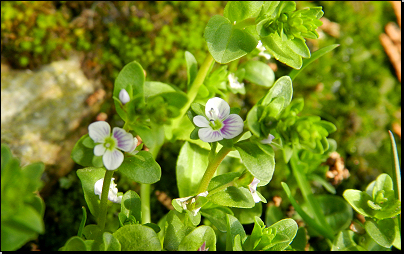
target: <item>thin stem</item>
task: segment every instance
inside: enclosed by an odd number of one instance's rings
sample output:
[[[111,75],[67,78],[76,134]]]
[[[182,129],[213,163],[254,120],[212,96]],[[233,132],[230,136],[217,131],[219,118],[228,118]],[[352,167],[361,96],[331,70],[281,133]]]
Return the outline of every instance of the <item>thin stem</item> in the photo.
[[[214,159],[210,161],[200,183],[197,193],[201,193],[206,191],[211,180],[218,167],[227,154],[232,150],[232,148],[226,147],[222,147],[220,151],[218,153],[214,158]]]
[[[141,184],[141,188],[140,192],[141,196],[141,206],[142,220],[142,224],[149,223],[151,222],[150,207],[150,184]]]
[[[101,199],[100,204],[100,208],[98,216],[98,225],[100,229],[101,233],[104,230],[105,226],[107,209],[107,205],[109,190],[109,188],[114,171],[112,170],[106,170],[106,171],[103,184],[102,191]]]
[[[306,177],[297,166],[297,159],[295,154],[291,156],[290,163],[292,170],[293,174],[296,180],[304,198],[307,203],[309,208],[311,212],[314,216],[314,220],[320,225],[324,227],[327,231],[332,232],[334,232],[326,221],[324,215],[321,210],[319,205],[314,197],[313,193],[312,193],[310,185]]]
[[[174,129],[178,127],[183,117],[186,113],[190,106],[193,102],[197,95],[200,87],[205,79],[206,75],[207,75],[214,60],[212,56],[211,56],[209,52],[203,63],[197,74],[193,83],[192,84],[190,89],[187,94],[188,100],[186,104],[181,110],[179,116],[173,120],[172,127],[173,125]]]

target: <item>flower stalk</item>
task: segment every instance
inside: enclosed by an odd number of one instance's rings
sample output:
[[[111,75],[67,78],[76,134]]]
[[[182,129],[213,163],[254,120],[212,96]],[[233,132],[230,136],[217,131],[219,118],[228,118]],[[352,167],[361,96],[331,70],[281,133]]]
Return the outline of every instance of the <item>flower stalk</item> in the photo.
[[[107,209],[107,205],[109,190],[110,185],[111,181],[114,171],[110,170],[106,170],[106,171],[103,184],[101,197],[99,214],[98,215],[98,225],[100,229],[101,233],[104,230],[105,226]]]

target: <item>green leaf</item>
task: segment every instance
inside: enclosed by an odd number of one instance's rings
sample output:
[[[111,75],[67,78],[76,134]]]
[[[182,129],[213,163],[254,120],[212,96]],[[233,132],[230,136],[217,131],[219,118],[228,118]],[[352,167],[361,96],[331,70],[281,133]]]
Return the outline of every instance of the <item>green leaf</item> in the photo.
[[[141,201],[139,196],[135,191],[129,190],[123,195],[121,202],[121,213],[122,213],[127,217],[125,218],[129,218],[131,215],[135,217],[136,221],[140,222],[141,220]]]
[[[230,251],[233,250],[235,243],[236,240],[232,240],[238,235],[242,243],[246,239],[246,234],[242,225],[237,219],[237,218],[227,213],[226,218],[226,226],[227,230],[226,241],[226,251]]]
[[[131,225],[126,225],[120,228],[112,234],[119,242],[121,245],[121,251],[157,251],[161,250],[161,246],[160,241],[157,235],[153,229],[149,227],[138,224]]]
[[[227,18],[233,23],[234,21],[238,22],[251,17],[256,17],[261,9],[261,7],[263,3],[263,1],[230,1],[226,4],[223,15]]]
[[[259,203],[255,203],[255,206],[251,208],[240,208],[232,207],[231,210],[232,210],[235,217],[243,224],[249,224],[254,223],[254,217],[257,216],[261,216],[262,212],[262,204],[260,201]]]
[[[42,185],[41,177],[45,169],[44,163],[40,162],[38,163],[33,163],[21,168],[21,171],[24,177],[25,177],[31,180],[28,183],[25,187],[26,188],[26,192],[33,192],[38,190]]]
[[[291,49],[297,54],[301,56],[301,57],[308,58],[310,57],[310,51],[306,44],[304,39],[299,38],[295,38],[291,40],[287,40],[286,43],[289,47]]]
[[[311,63],[325,54],[331,51],[340,45],[338,44],[334,44],[327,46],[316,51],[312,53],[310,58],[308,59],[303,60],[303,62],[301,68],[298,70],[292,70],[289,74],[289,78],[290,76],[291,80],[294,80],[297,75],[306,67]]]
[[[191,86],[196,76],[198,71],[198,67],[197,62],[195,58],[191,52],[185,51],[185,56],[187,68],[187,85],[189,89]]]
[[[179,109],[183,107],[187,102],[188,100],[187,95],[183,92],[179,90],[177,90],[173,87],[168,84],[162,83],[163,82],[150,81],[146,81],[145,83],[144,90],[144,94],[146,99],[150,100],[155,96],[160,96],[165,99],[163,100],[166,102],[171,106],[173,106]]]
[[[279,97],[283,97],[285,100],[285,104],[284,102],[283,109],[284,109],[289,105],[292,99],[293,94],[293,90],[292,81],[289,76],[281,76],[275,83],[265,96],[262,101],[262,105],[266,105],[270,103],[271,102],[273,98]]]
[[[245,74],[244,79],[261,86],[267,87],[271,87],[274,82],[275,78],[275,75],[272,69],[266,64],[262,62],[258,61],[247,61],[239,66],[238,69],[245,69]]]
[[[290,245],[294,250],[303,251],[304,251],[307,244],[307,238],[306,231],[304,227],[299,227],[295,237]]]
[[[330,225],[334,232],[337,232],[346,228],[348,228],[353,218],[353,212],[351,207],[341,196],[331,195],[326,194],[324,195],[319,195],[315,197],[317,199],[318,203],[324,214],[326,222]]]
[[[182,213],[182,214],[174,210],[171,210],[168,214],[166,220],[166,224],[164,240],[163,246],[165,250],[172,251],[177,250],[179,245],[185,236],[196,227],[193,226],[184,224],[183,221],[186,215],[186,213]]]
[[[279,61],[295,69],[300,69],[302,66],[302,57],[294,52],[288,45],[286,41],[283,41],[277,33],[272,33],[264,37],[261,37],[261,41],[265,47],[267,51]],[[260,31],[256,31],[259,32],[260,34]]]
[[[132,157],[126,157],[118,169],[121,173],[130,179],[134,181],[139,183],[150,184],[154,183],[160,180],[161,174],[161,170],[160,166],[154,159],[151,153],[146,151],[141,151]]]
[[[348,202],[356,211],[364,216],[370,217],[374,214],[374,210],[371,209],[368,205],[368,201],[372,201],[371,197],[365,192],[358,190],[350,189],[348,189],[344,191],[343,196]]]
[[[395,224],[393,219],[386,219],[375,221],[371,219],[370,220],[366,220],[365,225],[365,229],[366,231],[373,239],[375,241],[380,245],[386,248],[390,248],[392,245],[394,241],[396,232],[392,229],[396,226],[393,224]]]
[[[135,96],[140,96],[140,101],[144,103],[144,84],[145,80],[144,71],[141,65],[138,62],[134,61],[125,65],[119,73],[115,80],[113,94],[117,98],[119,98],[119,94],[122,89],[125,89],[128,93],[131,100]],[[118,102],[114,100],[115,107],[117,112],[121,118],[125,121],[127,121],[127,117],[125,111],[121,107]]]
[[[278,237],[279,238],[280,238],[278,243],[274,244],[272,247],[268,248],[264,248],[265,250],[276,251],[280,251],[286,249],[293,240],[296,235],[298,229],[298,225],[297,224],[293,219],[288,218],[279,221],[267,228],[270,230],[272,230],[272,232],[276,232],[275,238],[271,241],[276,242]]]
[[[73,236],[67,241],[62,250],[65,251],[87,251],[87,249],[83,239],[77,236]]]
[[[214,15],[209,21],[205,29],[204,37],[206,39],[209,51],[212,56],[218,63],[223,64],[230,62],[239,58],[254,50],[257,45],[258,41],[250,34],[246,31],[235,28],[228,18],[218,15]]]
[[[377,193],[382,190],[385,191],[393,190],[393,183],[391,178],[388,174],[382,173],[377,178],[375,184],[373,188],[372,193],[373,200],[377,199],[376,198]]]
[[[227,215],[225,214],[229,214],[233,215],[233,213],[231,209],[227,207],[220,206],[212,203],[207,203],[209,204],[201,208],[201,214],[206,218],[214,225],[216,226],[216,228],[222,232],[226,232],[226,222],[222,219]]]
[[[243,187],[238,187],[230,186],[224,190],[208,196],[207,197],[211,202],[219,205],[231,207],[248,208],[254,207],[255,203],[249,190]]]
[[[119,241],[110,233],[108,232],[104,232],[103,235],[103,242],[100,247],[100,250],[103,251],[121,251],[121,245]]]
[[[188,142],[185,142],[180,151],[177,162],[176,169],[177,184],[179,192],[179,197],[185,197],[197,194],[196,192],[199,186],[199,184],[206,169],[208,164],[208,151],[199,147]]]
[[[343,230],[339,232],[337,236],[334,240],[331,249],[331,251],[340,251],[359,250],[365,250],[364,248],[356,244],[354,240],[354,232],[350,230]]]
[[[247,116],[246,121],[247,119],[247,125],[249,129],[253,134],[254,135],[258,137],[261,137],[261,125],[259,121],[259,116],[260,118],[259,112],[260,114],[262,110],[259,108],[264,108],[259,106],[261,105],[255,104],[248,113]]]
[[[77,174],[81,182],[84,194],[85,199],[88,207],[92,215],[96,218],[98,218],[99,204],[99,196],[94,193],[94,186],[97,181],[105,177],[105,169],[101,168],[88,167],[86,168],[77,170]]]
[[[213,229],[209,226],[208,226],[203,225],[196,228],[191,232],[183,238],[183,239],[178,247],[179,252],[180,251],[197,251],[205,242],[205,249],[209,248],[209,251],[215,251],[216,249],[216,236]]]
[[[240,176],[241,172],[230,172],[226,173],[213,177],[209,184],[208,189],[209,192],[217,188],[227,184],[234,180],[236,178]]]
[[[258,145],[255,144],[248,141],[242,141],[235,144],[235,147],[240,154],[242,162],[249,171],[253,176],[260,180],[259,186],[263,186],[269,183],[272,178],[275,168],[275,160],[273,156],[269,156],[267,153],[260,149]]]
[[[71,153],[71,158],[78,164],[84,167],[89,167],[93,166],[93,160],[94,154],[93,149],[86,147],[83,142],[88,138],[89,138],[89,134],[85,134],[79,139],[73,148],[72,152]]]

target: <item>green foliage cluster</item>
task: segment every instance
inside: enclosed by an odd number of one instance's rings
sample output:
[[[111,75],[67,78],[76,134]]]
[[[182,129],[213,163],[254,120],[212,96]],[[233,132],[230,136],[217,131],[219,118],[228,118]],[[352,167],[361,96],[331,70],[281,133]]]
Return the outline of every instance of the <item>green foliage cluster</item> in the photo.
[[[21,168],[19,159],[14,157],[7,145],[1,143],[1,251],[8,251],[16,250],[30,240],[36,239],[39,234],[44,234],[44,228],[43,217],[45,209],[45,204],[41,197],[35,194],[42,186],[41,176],[45,169],[43,163],[36,163],[30,164]]]
[[[333,139],[338,140],[338,151],[346,161],[346,167],[350,170],[352,175],[357,175],[361,181],[349,178],[349,187],[364,188],[361,184],[373,180],[375,176],[383,172],[390,172],[390,165],[382,158],[390,158],[390,146],[387,131],[392,129],[392,123],[400,120],[401,86],[379,40],[379,35],[384,32],[384,27],[388,22],[396,20],[391,4],[387,2],[335,2],[321,1],[317,3],[298,2],[301,8],[306,5],[312,6],[321,5],[328,19],[339,24],[340,38],[335,38],[325,33],[312,46],[320,48],[335,43],[341,44],[336,49],[317,60],[317,64],[309,65],[294,81],[294,97],[305,97],[305,113],[318,115],[330,121],[336,125],[338,131],[330,135]],[[279,72],[283,73],[287,69],[280,66]],[[401,141],[397,140],[397,144],[400,152]]]

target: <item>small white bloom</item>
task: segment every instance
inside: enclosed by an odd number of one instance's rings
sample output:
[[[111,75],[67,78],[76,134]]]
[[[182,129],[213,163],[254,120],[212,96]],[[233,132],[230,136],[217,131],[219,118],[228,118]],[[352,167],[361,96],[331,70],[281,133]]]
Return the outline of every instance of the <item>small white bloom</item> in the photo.
[[[121,203],[122,197],[123,196],[117,196],[118,192],[118,188],[117,190],[116,185],[114,182],[114,179],[116,178],[112,178],[111,181],[109,188],[108,196],[108,200],[109,200],[115,203]],[[94,191],[95,195],[99,195],[100,200],[101,198],[102,190],[104,178],[102,178],[96,182],[94,187]]]
[[[238,78],[236,77],[234,73],[230,73],[228,76],[229,83],[231,88],[236,89],[242,89],[244,87],[244,83],[242,83],[238,82]]]
[[[128,93],[125,89],[122,89],[119,94],[119,98],[123,105],[124,105],[130,101],[130,97]]]
[[[140,151],[135,150],[138,144],[138,140],[135,136],[134,139],[133,146],[129,152],[130,154],[134,155],[138,153]]]
[[[91,137],[95,143],[99,143],[94,147],[94,154],[97,156],[103,156],[103,163],[107,170],[115,170],[122,164],[124,157],[122,152],[117,149],[128,152],[133,148],[134,139],[132,135],[121,128],[117,127],[114,127],[111,135],[110,128],[108,123],[104,121],[98,121],[93,123],[88,126],[90,139]]]
[[[205,197],[208,195],[208,191],[204,191],[206,192],[199,193],[198,195],[194,196],[190,196],[182,198],[178,198],[174,200],[185,210],[187,210],[187,206],[192,204],[196,202],[196,199],[200,196]],[[193,216],[196,216],[199,211],[202,208],[201,207],[197,208],[190,211],[193,212]]]
[[[251,193],[255,203],[257,203],[261,201],[261,199],[258,195],[256,191],[257,185],[260,181],[260,180],[256,178],[255,177],[251,183],[250,182],[249,189]]]
[[[231,139],[235,137],[240,134],[243,130],[244,123],[242,119],[239,115],[235,114],[230,114],[230,107],[227,102],[220,98],[215,97],[208,100],[205,107],[205,116],[199,115],[195,116],[193,119],[194,124],[199,127],[198,135],[201,140],[205,142],[212,142],[219,141],[223,139]]]
[[[260,52],[258,55],[262,56],[268,60],[271,58],[271,55],[263,52],[267,50],[266,49],[263,45],[261,41],[259,39],[258,44],[256,47]]]
[[[271,134],[270,134],[267,136],[269,137],[260,141],[262,144],[271,144],[273,139],[276,138]]]

